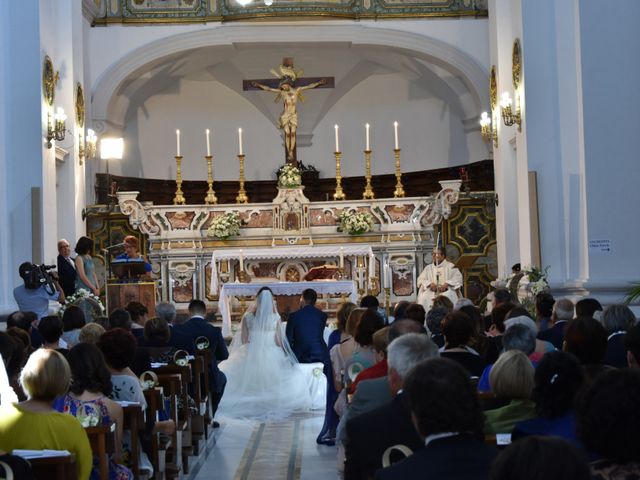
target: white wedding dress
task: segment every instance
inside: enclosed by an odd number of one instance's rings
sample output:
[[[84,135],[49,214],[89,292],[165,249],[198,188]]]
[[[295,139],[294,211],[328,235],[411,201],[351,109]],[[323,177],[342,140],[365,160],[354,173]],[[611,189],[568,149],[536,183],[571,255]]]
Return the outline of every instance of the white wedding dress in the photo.
[[[271,291],[265,290],[259,294],[255,304],[243,317],[239,331],[235,335],[231,345],[229,358],[219,364],[219,369],[227,376],[227,384],[217,412],[222,416],[241,418],[274,419],[284,418],[294,411],[309,410],[312,404],[308,381],[288,343],[286,337],[282,332],[280,317],[276,310],[274,301]]]

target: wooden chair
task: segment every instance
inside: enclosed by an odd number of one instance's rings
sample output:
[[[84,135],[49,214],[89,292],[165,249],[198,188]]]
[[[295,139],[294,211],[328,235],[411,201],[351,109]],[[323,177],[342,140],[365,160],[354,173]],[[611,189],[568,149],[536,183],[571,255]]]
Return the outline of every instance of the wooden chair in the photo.
[[[109,480],[109,460],[108,456],[116,452],[115,439],[116,424],[112,422],[108,425],[100,425],[93,427],[85,427],[85,431],[87,434],[93,453],[99,458],[99,466],[100,480]]]
[[[30,462],[34,480],[76,480],[77,476],[75,455],[71,454],[66,456],[47,457],[30,459]]]
[[[209,399],[211,398],[211,380],[209,374],[209,367],[211,363],[211,351],[206,349],[204,350],[196,350],[196,358],[202,358],[204,366],[203,373],[201,380],[201,390],[207,397],[206,403],[205,422],[207,426],[207,430],[205,430],[205,438],[208,438],[208,427],[213,420],[212,416],[211,407]]]
[[[208,430],[209,424],[206,419],[209,410],[208,405],[209,401],[208,390],[208,371],[205,364],[205,360],[204,356],[197,356],[190,362],[192,369],[193,398],[196,404],[198,410],[197,414],[192,416],[191,420],[191,424],[193,440],[194,455],[197,455],[199,451],[199,443],[203,436],[208,440]]]

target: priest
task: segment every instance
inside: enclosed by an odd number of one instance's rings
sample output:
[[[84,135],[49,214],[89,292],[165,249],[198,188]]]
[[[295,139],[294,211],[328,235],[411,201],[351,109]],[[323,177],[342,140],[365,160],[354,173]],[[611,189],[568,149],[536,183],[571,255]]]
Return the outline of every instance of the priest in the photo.
[[[459,297],[459,290],[463,283],[462,274],[452,263],[446,260],[446,252],[444,247],[438,246],[432,251],[433,262],[425,267],[419,276],[417,281],[418,293],[417,302],[423,305],[427,313],[431,308],[434,300],[438,295],[443,295],[450,299],[454,305],[457,301]]]

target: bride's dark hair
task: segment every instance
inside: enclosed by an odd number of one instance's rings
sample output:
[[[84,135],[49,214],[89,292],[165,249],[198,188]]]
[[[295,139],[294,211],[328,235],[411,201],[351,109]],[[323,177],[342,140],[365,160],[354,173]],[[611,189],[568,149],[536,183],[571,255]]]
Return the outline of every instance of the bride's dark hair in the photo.
[[[256,294],[256,298],[264,291],[268,291],[273,295],[271,296],[275,296],[272,290],[267,286],[264,286],[260,288]]]

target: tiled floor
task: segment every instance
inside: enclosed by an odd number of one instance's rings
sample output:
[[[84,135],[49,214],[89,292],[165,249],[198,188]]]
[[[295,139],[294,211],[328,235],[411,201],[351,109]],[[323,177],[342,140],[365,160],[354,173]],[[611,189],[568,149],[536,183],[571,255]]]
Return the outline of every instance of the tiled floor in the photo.
[[[246,420],[222,419],[220,429],[215,432],[215,443],[211,441],[207,450],[192,467],[187,479],[194,480],[251,480],[255,479],[268,480],[332,480],[338,478],[336,471],[336,447],[319,446],[314,442],[323,422],[322,413],[313,416],[293,417],[277,424],[264,424]]]

